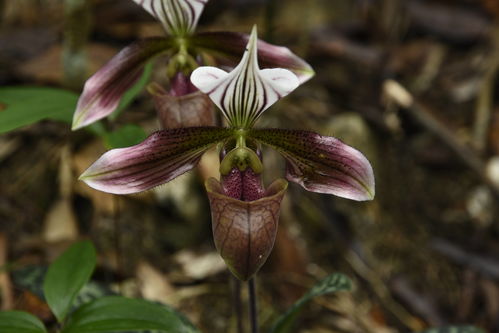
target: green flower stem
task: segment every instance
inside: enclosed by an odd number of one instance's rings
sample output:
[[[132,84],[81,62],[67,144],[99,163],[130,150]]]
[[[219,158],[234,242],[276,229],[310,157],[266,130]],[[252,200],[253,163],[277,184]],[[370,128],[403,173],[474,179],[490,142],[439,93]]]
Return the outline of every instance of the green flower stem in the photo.
[[[91,28],[91,19],[90,2],[83,0],[64,0],[65,12],[65,27],[64,32],[63,55],[64,81],[65,85],[69,88],[79,90],[81,89],[85,80],[88,62],[85,48],[87,43]]]
[[[251,333],[258,333],[258,325],[257,304],[257,299],[254,276],[253,278],[252,278],[248,281],[249,303],[249,316],[251,327]]]
[[[241,281],[235,277],[236,276],[231,275],[233,289],[232,294],[233,308],[236,316],[237,324],[237,333],[244,333],[243,328],[243,321],[242,317],[243,313],[242,309],[241,290]]]
[[[188,37],[175,37],[173,48],[175,49],[174,54],[171,58],[167,66],[167,76],[171,78],[175,76],[179,71],[182,71],[184,75],[189,76],[191,72],[199,66],[196,60],[190,52],[189,54],[189,44],[190,42]]]

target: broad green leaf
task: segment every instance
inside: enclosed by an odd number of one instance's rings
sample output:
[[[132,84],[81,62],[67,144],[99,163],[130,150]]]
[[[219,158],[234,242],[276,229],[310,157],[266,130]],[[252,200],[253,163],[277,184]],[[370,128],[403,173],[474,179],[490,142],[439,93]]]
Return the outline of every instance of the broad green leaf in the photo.
[[[172,310],[161,305],[138,299],[133,299],[116,296],[104,297],[84,305],[77,310],[71,315],[61,333],[90,333],[121,332],[133,330],[156,330],[167,333],[195,333],[199,332],[183,317]]]
[[[446,326],[448,327],[433,328],[420,332],[421,333],[486,333],[483,330],[473,326]]]
[[[104,137],[107,133],[106,128],[105,130],[104,124],[100,121],[88,125],[88,126],[84,128],[94,135],[98,137]]]
[[[51,264],[45,278],[44,285],[44,295],[49,306],[60,323],[65,319],[77,294],[88,281],[96,265],[96,252],[91,242],[87,241],[82,241],[73,245]]]
[[[26,125],[28,125],[46,119],[59,120],[71,123],[73,113],[78,99],[78,95],[72,92],[60,89],[44,87],[14,86],[16,87],[4,87],[0,88],[0,133],[4,133]]]
[[[125,93],[120,101],[118,108],[108,117],[112,120],[115,120],[123,110],[127,108],[139,94],[144,88],[149,81],[151,77],[153,67],[153,63],[151,62],[145,65],[144,70],[139,80]]]
[[[134,125],[129,124],[124,126],[113,132],[106,133],[104,136],[106,146],[110,149],[127,147],[135,145],[146,139],[147,135],[141,127]]]
[[[0,313],[0,333],[43,333],[47,332],[43,324],[39,319],[28,313],[20,311],[4,311]]]
[[[352,286],[351,282],[348,277],[339,273],[330,275],[315,285],[312,289],[296,302],[282,315],[278,318],[271,329],[271,333],[281,333],[290,332],[293,323],[297,315],[305,304],[315,297],[335,292],[351,290]]]

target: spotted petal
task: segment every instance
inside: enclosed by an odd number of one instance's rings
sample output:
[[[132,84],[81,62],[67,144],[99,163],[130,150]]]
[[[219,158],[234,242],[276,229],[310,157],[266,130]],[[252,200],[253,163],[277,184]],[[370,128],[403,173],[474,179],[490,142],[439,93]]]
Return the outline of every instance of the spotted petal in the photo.
[[[314,192],[331,194],[358,201],[373,200],[375,192],[375,183],[373,171],[369,162],[362,153],[333,137],[325,136],[312,132],[299,130],[271,129],[253,129],[249,131],[248,136],[275,149],[283,155],[287,161],[287,179],[299,184],[307,190]]]
[[[203,10],[208,0],[132,0],[141,6],[162,23],[167,33],[176,36],[183,36],[192,33],[196,28],[199,17]]]
[[[196,165],[204,152],[219,142],[229,138],[232,134],[232,130],[214,127],[191,127],[186,128],[162,130],[154,133],[141,143],[132,147],[116,149],[109,151],[103,155],[81,175],[79,178],[95,189],[110,193],[119,194],[137,193],[165,183],[190,170]]]
[[[140,78],[144,66],[150,59],[159,54],[166,51],[171,45],[171,40],[164,38],[149,38],[134,43],[126,47],[115,56],[105,65],[91,77],[86,81],[83,92],[78,101],[77,107],[73,117],[73,130],[81,128],[107,116],[117,108],[124,93]]]
[[[192,37],[192,44],[201,52],[205,52],[214,57],[218,65],[226,65],[232,67],[236,65],[245,49],[250,37],[249,35],[237,32],[224,32],[204,32],[198,33]],[[314,71],[310,65],[291,51],[286,47],[274,45],[258,39],[257,44],[259,65],[263,68],[282,68],[290,70],[299,78],[301,84],[313,77]]]
[[[238,66],[229,73],[214,67],[199,67],[191,74],[191,81],[201,91],[209,95],[213,102],[220,108],[224,115],[232,126],[247,128],[252,126],[256,120],[264,111],[278,100],[293,91],[299,84],[299,79],[290,71],[282,68],[266,69],[260,70],[258,65],[256,28],[253,28],[246,50]]]

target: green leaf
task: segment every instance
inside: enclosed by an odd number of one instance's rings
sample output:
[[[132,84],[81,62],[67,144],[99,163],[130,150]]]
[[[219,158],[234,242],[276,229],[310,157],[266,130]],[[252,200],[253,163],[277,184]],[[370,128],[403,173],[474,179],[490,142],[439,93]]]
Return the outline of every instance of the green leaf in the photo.
[[[107,148],[112,149],[132,146],[141,142],[146,139],[147,135],[141,127],[134,125],[129,124],[124,126],[113,132],[105,133],[104,138]]]
[[[4,133],[23,126],[28,125],[46,119],[50,119],[63,121],[71,123],[74,110],[78,99],[78,95],[72,92],[60,89],[44,87],[14,86],[16,87],[6,87],[0,88],[0,133]]]
[[[161,332],[172,333],[199,333],[186,319],[172,310],[164,306],[139,299],[133,299],[116,296],[107,296],[83,305],[70,316],[62,332],[63,333],[91,333],[120,332],[134,330],[157,330]]]
[[[296,317],[299,312],[305,304],[315,297],[339,291],[347,291],[351,290],[352,286],[350,279],[344,275],[339,273],[330,275],[315,285],[312,289],[296,302],[282,315],[275,322],[270,332],[273,333],[282,333],[289,332]]]
[[[28,313],[19,311],[4,311],[0,313],[0,333],[43,333],[47,332],[43,324],[39,319]]]
[[[473,326],[446,326],[448,327],[433,328],[420,332],[421,333],[486,333],[483,330]]]
[[[45,278],[44,285],[44,295],[49,306],[59,322],[63,321],[68,313],[77,294],[88,281],[96,265],[96,253],[91,241],[83,241],[74,244],[67,250],[50,266]]]
[[[150,63],[146,64],[144,68],[142,75],[138,81],[128,90],[126,92],[121,99],[119,104],[117,108],[109,117],[111,120],[115,120],[123,110],[127,108],[139,94],[143,90],[150,79],[152,74],[153,64],[151,61]]]

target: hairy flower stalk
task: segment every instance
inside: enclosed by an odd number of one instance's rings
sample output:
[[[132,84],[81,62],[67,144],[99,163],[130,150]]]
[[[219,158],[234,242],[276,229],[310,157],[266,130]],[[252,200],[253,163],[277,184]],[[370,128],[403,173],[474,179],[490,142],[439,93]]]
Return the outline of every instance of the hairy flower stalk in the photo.
[[[308,131],[281,129],[258,129],[253,126],[267,108],[299,86],[301,80],[290,70],[279,68],[259,68],[258,42],[256,28],[253,28],[240,63],[229,73],[214,67],[199,67],[191,73],[192,84],[208,96],[219,108],[229,124],[228,128],[216,127],[186,127],[159,130],[137,146],[108,151],[80,177],[90,186],[106,192],[124,194],[140,192],[162,184],[195,167],[204,152],[214,146],[222,147],[220,168],[221,180],[210,178],[205,183],[211,207],[213,235],[217,249],[235,276],[242,280],[249,280],[265,262],[273,247],[278,224],[280,205],[289,181],[297,183],[308,191],[331,194],[358,201],[371,200],[374,196],[374,177],[372,167],[363,154],[335,138]],[[286,160],[286,179],[277,179],[265,189],[261,180],[263,169],[260,145],[266,145],[278,151]]]
[[[163,128],[173,128],[215,125],[212,105],[206,102],[207,98],[195,89],[183,89],[190,85],[189,78],[192,71],[200,65],[207,65],[207,59],[212,59],[215,63],[230,67],[235,66],[247,43],[249,35],[231,32],[219,32],[199,33],[195,31],[199,18],[208,0],[133,0],[161,23],[166,33],[166,37],[155,37],[139,40],[126,47],[90,78],[86,81],[83,92],[79,99],[73,119],[73,130],[84,127],[109,115],[117,108],[123,95],[141,76],[144,66],[158,56],[168,57],[168,61],[165,72],[170,81],[170,93],[157,85],[147,87],[154,97]],[[304,82],[313,76],[313,71],[309,65],[286,48],[258,41],[259,49],[258,57],[265,67],[281,67],[290,69],[298,75],[300,82]]]

